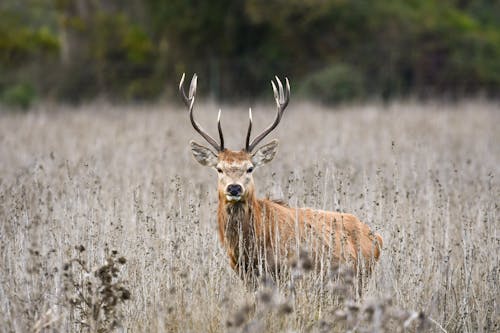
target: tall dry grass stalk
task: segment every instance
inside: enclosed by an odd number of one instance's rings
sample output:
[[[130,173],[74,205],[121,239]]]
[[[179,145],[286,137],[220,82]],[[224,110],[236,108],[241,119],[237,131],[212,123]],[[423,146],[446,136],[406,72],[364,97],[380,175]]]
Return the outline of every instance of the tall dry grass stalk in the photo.
[[[97,279],[92,273],[109,264],[109,250],[117,250],[126,260],[110,283],[130,292],[116,307],[118,324],[104,327],[104,331],[122,328],[132,332],[200,332],[241,331],[254,332],[405,331],[491,332],[500,330],[499,286],[500,264],[499,206],[500,190],[500,113],[496,105],[478,102],[456,104],[403,104],[345,107],[334,113],[308,104],[292,105],[275,136],[281,140],[280,151],[271,165],[257,172],[255,178],[260,195],[283,198],[293,206],[305,206],[353,213],[383,235],[385,247],[380,260],[360,299],[350,271],[341,267],[333,270],[325,282],[307,270],[307,262],[296,262],[291,269],[290,279],[277,286],[265,280],[256,292],[249,291],[230,268],[216,235],[216,175],[197,166],[190,156],[188,140],[195,137],[185,111],[167,107],[113,107],[97,104],[74,109],[42,107],[27,114],[0,113],[0,332],[99,331],[99,320],[88,327],[67,297],[68,291],[77,292],[86,279]],[[246,110],[237,107],[223,118],[230,148],[242,147],[246,124]],[[73,269],[73,291],[64,276],[65,263],[75,257],[75,246],[82,244],[86,250],[77,255],[86,269]],[[206,105],[197,108],[200,121],[207,129],[215,129],[216,106]],[[267,124],[273,108],[255,107],[254,126]],[[88,292],[99,304],[102,290],[98,281]],[[121,297],[123,289],[113,289]]]

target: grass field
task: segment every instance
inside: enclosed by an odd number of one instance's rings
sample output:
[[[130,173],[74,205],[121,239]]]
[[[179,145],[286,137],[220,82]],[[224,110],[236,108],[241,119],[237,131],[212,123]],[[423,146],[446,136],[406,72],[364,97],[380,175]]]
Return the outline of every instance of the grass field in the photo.
[[[482,102],[374,105],[338,108],[337,112],[311,105],[292,102],[274,137],[280,138],[280,149],[274,161],[254,174],[258,195],[282,198],[292,206],[305,206],[353,213],[385,238],[381,260],[360,299],[349,290],[349,273],[340,273],[328,283],[318,284],[313,272],[299,272],[293,293],[285,284],[279,288],[265,282],[257,292],[247,289],[229,266],[216,232],[216,172],[200,167],[191,157],[187,144],[191,138],[204,143],[192,129],[185,110],[168,106],[134,107],[91,105],[73,109],[45,106],[25,114],[0,112],[0,332],[69,332],[90,331],[167,332],[321,332],[353,330],[359,332],[429,331],[434,332],[492,332],[500,330],[500,110],[498,105]],[[244,107],[224,108],[222,121],[230,148],[242,148],[248,117]],[[196,108],[199,121],[215,135],[217,106],[206,104]],[[267,125],[275,113],[271,104],[253,107],[255,132]]]

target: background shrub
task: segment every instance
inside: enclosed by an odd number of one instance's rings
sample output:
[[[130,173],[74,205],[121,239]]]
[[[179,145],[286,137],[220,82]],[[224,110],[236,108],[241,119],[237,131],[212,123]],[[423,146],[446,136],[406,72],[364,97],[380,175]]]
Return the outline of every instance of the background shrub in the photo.
[[[0,101],[4,104],[10,107],[18,108],[26,110],[31,106],[36,99],[36,92],[34,88],[31,84],[27,83],[19,83],[8,87],[3,90],[0,97]]]
[[[346,64],[335,64],[308,76],[301,83],[298,90],[299,95],[311,98],[324,103],[336,103],[355,99],[359,99],[364,96],[364,85],[363,76],[352,67]]]

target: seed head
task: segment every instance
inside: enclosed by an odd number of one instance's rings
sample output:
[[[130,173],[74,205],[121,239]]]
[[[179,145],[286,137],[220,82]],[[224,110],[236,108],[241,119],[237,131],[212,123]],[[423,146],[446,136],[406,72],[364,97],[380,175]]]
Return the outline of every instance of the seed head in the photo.
[[[118,263],[122,265],[123,265],[127,262],[126,258],[122,256],[123,257],[118,258]]]

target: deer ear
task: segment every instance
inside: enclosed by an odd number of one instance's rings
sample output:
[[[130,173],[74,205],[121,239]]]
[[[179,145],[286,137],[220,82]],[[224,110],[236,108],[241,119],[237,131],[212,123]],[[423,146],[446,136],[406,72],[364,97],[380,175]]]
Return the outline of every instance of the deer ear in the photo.
[[[260,166],[265,164],[269,162],[273,159],[277,152],[278,143],[279,143],[277,139],[275,139],[265,145],[261,147],[254,153],[253,154],[251,160],[255,167]]]
[[[193,141],[190,141],[190,145],[192,153],[197,162],[204,166],[208,166],[213,167],[217,165],[218,161],[217,155],[210,150],[210,149],[199,144]]]

